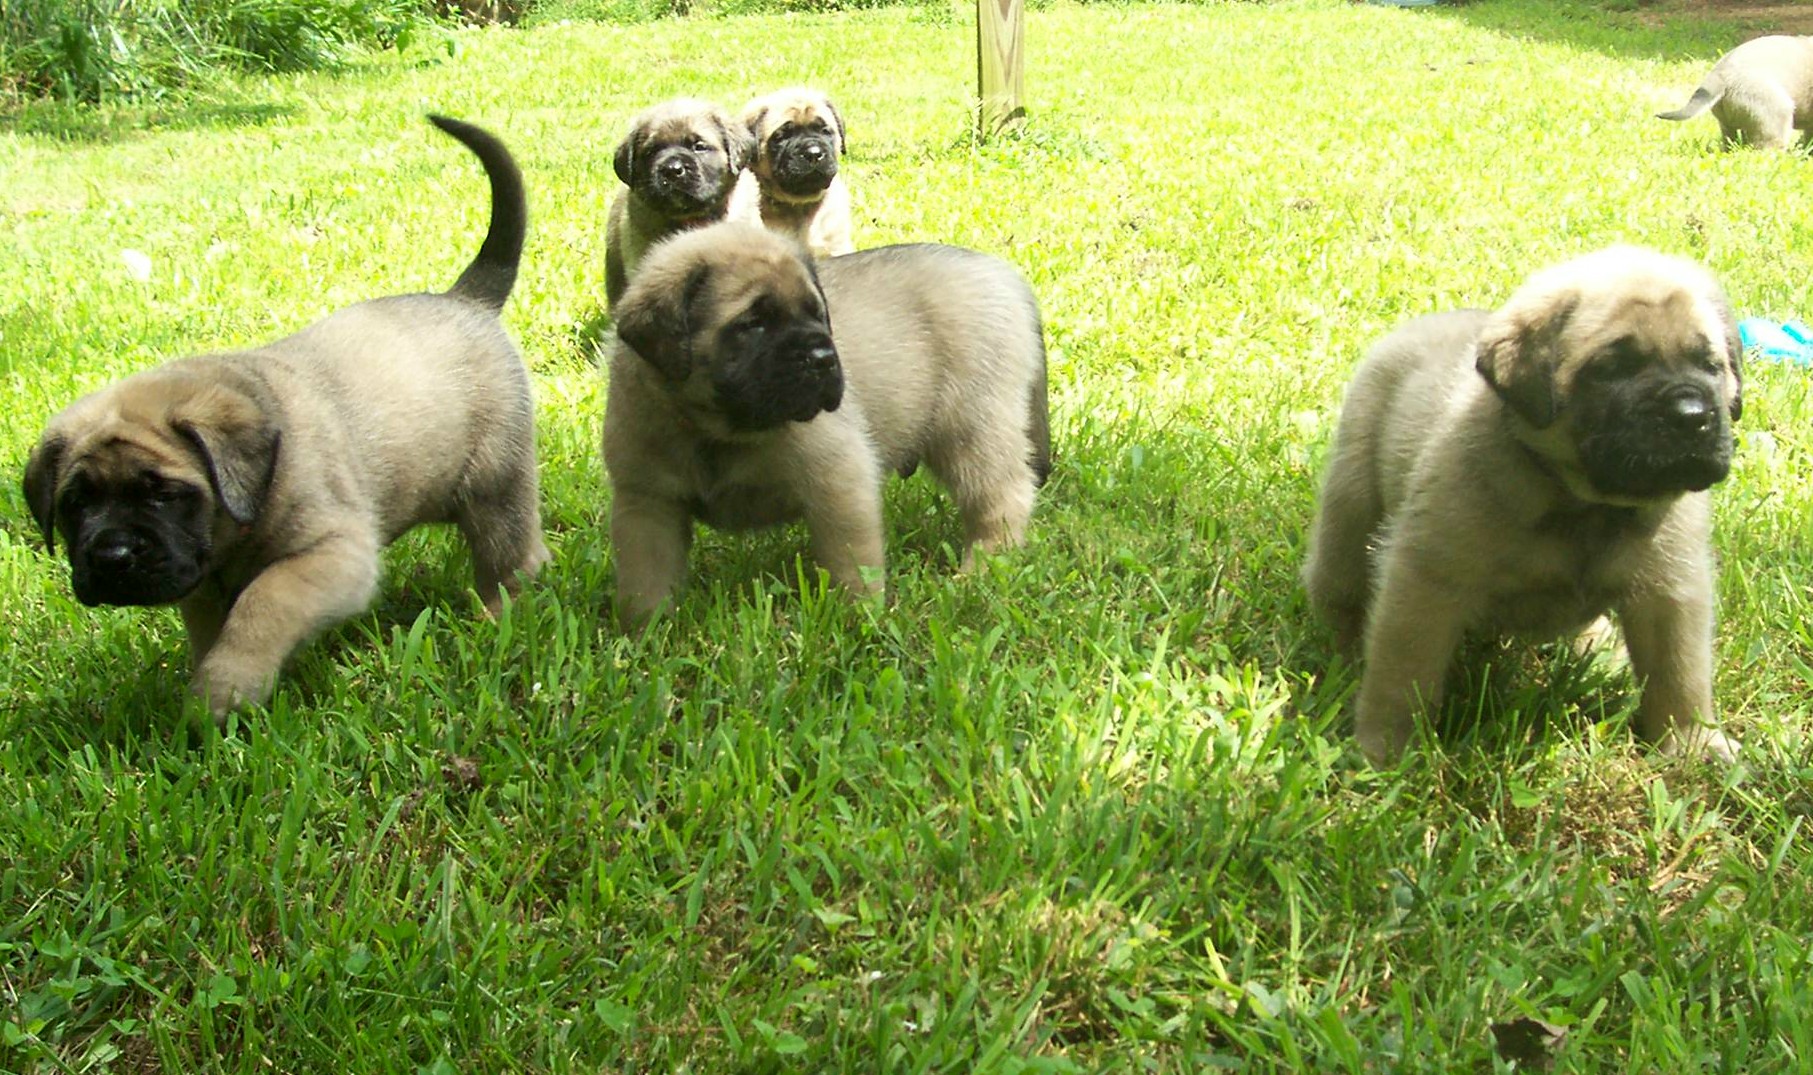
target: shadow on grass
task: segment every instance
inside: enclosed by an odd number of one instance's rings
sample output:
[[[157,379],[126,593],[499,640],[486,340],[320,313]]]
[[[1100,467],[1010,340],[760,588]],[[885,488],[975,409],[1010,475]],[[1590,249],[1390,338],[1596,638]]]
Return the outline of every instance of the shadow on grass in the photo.
[[[1745,39],[1769,33],[1813,34],[1813,5],[1743,0],[1501,0],[1491,3],[1477,2],[1445,3],[1408,15],[1445,18],[1517,38],[1552,42],[1621,58],[1672,61],[1699,59],[1709,63]]]
[[[33,101],[17,108],[0,111],[0,133],[85,144],[107,144],[150,133],[207,129],[228,129],[258,126],[295,114],[296,106],[271,102],[192,104],[169,102],[157,105],[137,105],[95,108],[49,101]]]

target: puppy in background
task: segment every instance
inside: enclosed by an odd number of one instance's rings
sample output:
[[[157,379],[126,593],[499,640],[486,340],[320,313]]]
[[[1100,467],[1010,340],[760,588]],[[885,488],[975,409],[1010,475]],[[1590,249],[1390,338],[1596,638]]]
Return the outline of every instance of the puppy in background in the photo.
[[[136,374],[78,400],[51,419],[23,474],[25,499],[49,547],[65,543],[75,596],[87,606],[179,604],[195,668],[191,687],[216,716],[267,697],[285,657],[311,634],[366,609],[377,590],[380,548],[419,523],[454,522],[472,551],[478,595],[494,614],[502,595],[548,560],[539,521],[533,408],[527,372],[498,318],[516,277],[527,224],[521,176],[503,144],[475,126],[433,115],[431,121],[473,151],[488,172],[493,203],[489,229],[477,255],[448,292],[381,298],[347,308],[286,338],[247,352],[187,358]]]
[[[1439,704],[1445,675],[1463,632],[1484,630],[1547,638],[1585,629],[1608,610],[1616,613],[1641,687],[1638,730],[1665,749],[1732,758],[1735,746],[1712,722],[1714,568],[1707,489],[1727,476],[1741,403],[1740,340],[1725,296],[1707,272],[1692,262],[1637,248],[1615,247],[1536,273],[1497,311],[1468,310],[1422,317],[1399,328],[1371,349],[1348,389],[1316,518],[1304,577],[1312,605],[1333,625],[1343,651],[1363,646],[1365,663],[1354,722],[1357,741],[1374,764],[1390,763],[1407,747],[1418,709]]]
[[[1740,45],[1719,60],[1685,105],[1674,111],[1658,114],[1658,118],[1677,121],[1689,119],[1711,109],[1727,146],[1740,143],[1759,147],[1787,149],[1795,145],[1797,128],[1804,137],[1813,135],[1813,37],[1775,35],[1757,38]]]
[[[619,616],[627,627],[639,624],[668,602],[683,582],[694,521],[730,530],[763,528],[804,518],[814,556],[835,583],[857,594],[880,594],[885,564],[882,486],[889,473],[907,474],[922,461],[954,497],[964,526],[967,568],[975,553],[1019,544],[1049,465],[1044,346],[1038,305],[1024,280],[1008,264],[980,253],[937,245],[891,246],[815,262],[789,239],[745,223],[730,222],[678,235],[653,249],[615,312],[620,342],[610,364],[602,451],[612,488],[611,525]]]
[[[732,192],[755,144],[747,129],[714,104],[690,98],[679,98],[652,106],[633,118],[630,130],[614,152],[614,171],[625,187],[614,200],[607,223],[606,250],[606,287],[608,304],[614,308],[626,288],[630,276],[650,245],[681,230],[703,226],[724,218]]]
[[[727,215],[730,219],[759,224],[795,239],[820,258],[852,252],[850,194],[840,170],[840,157],[847,149],[844,121],[826,95],[808,88],[788,88],[754,99],[746,105],[740,118],[754,140],[754,151],[745,174],[737,182]]]

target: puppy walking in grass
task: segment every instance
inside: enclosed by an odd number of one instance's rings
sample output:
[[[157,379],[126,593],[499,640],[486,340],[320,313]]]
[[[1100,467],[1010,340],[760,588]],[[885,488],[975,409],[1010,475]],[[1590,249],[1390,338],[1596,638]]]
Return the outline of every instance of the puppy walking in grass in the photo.
[[[527,372],[497,317],[515,283],[527,223],[521,176],[503,144],[475,126],[437,116],[430,119],[476,154],[489,176],[493,209],[489,229],[477,255],[448,292],[381,298],[347,308],[286,338],[250,351],[188,358],[145,371],[78,400],[49,421],[23,475],[25,498],[47,544],[65,543],[75,595],[87,605],[178,605],[190,639],[194,689],[215,715],[267,698],[283,660],[312,633],[366,609],[377,590],[380,548],[417,524],[454,522],[471,548],[477,592],[488,610],[548,559],[539,520],[533,408]]]
[[[887,476],[925,465],[951,491],[964,527],[965,557],[1019,544],[1049,466],[1044,345],[1039,310],[1029,287],[1010,265],[980,253],[938,245],[893,246],[815,262],[795,242],[751,225],[730,222],[682,234],[654,248],[616,309],[619,345],[611,359],[602,451],[612,487],[611,526],[619,615],[626,625],[640,624],[670,600],[683,581],[695,521],[726,529],[754,529],[805,519],[814,556],[835,583],[855,593],[881,593],[885,563],[881,489]]]
[[[1719,124],[1725,145],[1744,144],[1766,148],[1788,149],[1795,144],[1797,129],[1803,138],[1813,134],[1813,37],[1774,35],[1754,39],[1737,47],[1718,61],[1685,105],[1674,111],[1659,114],[1658,118],[1678,121],[1693,118],[1710,109]]]
[[[1548,638],[1582,630],[1615,611],[1642,691],[1637,728],[1665,749],[1731,758],[1735,745],[1713,726],[1713,566],[1708,488],[1726,477],[1732,454],[1732,423],[1741,415],[1740,342],[1727,302],[1713,278],[1692,262],[1621,246],[1538,272],[1497,312],[1470,310],[1419,317],[1373,347],[1348,388],[1314,526],[1304,577],[1312,605],[1334,628],[1343,652],[1364,651],[1365,664],[1355,711],[1355,737],[1372,762],[1391,763],[1410,742],[1418,711],[1437,706],[1451,659],[1464,633],[1479,630]]]

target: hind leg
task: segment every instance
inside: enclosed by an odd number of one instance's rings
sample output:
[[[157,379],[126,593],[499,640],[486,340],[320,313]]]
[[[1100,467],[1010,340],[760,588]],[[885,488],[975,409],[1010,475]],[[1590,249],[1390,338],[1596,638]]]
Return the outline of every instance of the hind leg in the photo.
[[[1790,149],[1795,143],[1794,119],[1795,101],[1786,92],[1778,89],[1759,90],[1738,94],[1731,94],[1714,109],[1727,146],[1739,141],[1753,147],[1769,149]]]
[[[501,477],[488,489],[464,500],[455,520],[472,554],[476,590],[488,614],[495,616],[501,611],[502,592],[516,593],[522,581],[534,576],[551,557],[542,537],[539,513],[538,482],[532,465],[508,477]]]
[[[941,445],[939,450],[928,453],[927,466],[952,493],[963,525],[965,547],[960,568],[965,571],[974,569],[976,552],[991,553],[1021,545],[1032,512],[1039,482],[1031,461],[1032,451],[1022,430],[983,431],[955,445]]]
[[[1365,460],[1337,450],[1327,475],[1309,538],[1310,552],[1301,575],[1314,611],[1335,630],[1337,649],[1350,659],[1358,656],[1365,627],[1367,605],[1371,595],[1371,543],[1384,517],[1384,508],[1370,477]]]

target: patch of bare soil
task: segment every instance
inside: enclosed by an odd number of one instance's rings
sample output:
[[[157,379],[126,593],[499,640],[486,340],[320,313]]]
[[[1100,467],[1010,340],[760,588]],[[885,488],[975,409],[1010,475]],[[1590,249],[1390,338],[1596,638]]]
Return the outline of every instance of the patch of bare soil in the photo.
[[[1689,15],[1729,22],[1758,36],[1769,33],[1813,35],[1813,5],[1803,1],[1798,3],[1760,2],[1753,0],[1658,0],[1654,3],[1644,5],[1644,10],[1654,15]]]

